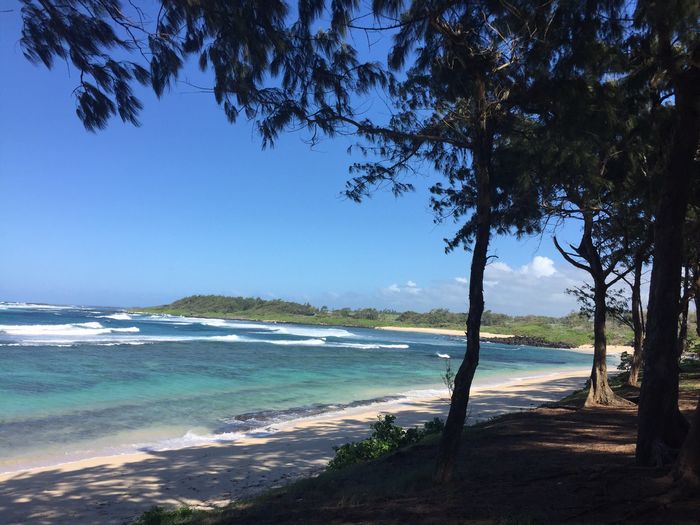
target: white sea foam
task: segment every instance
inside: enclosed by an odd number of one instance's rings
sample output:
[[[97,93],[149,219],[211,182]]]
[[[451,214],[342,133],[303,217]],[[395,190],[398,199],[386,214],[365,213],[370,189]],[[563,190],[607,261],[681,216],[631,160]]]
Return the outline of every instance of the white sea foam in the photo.
[[[272,332],[276,334],[313,338],[317,339],[329,337],[341,338],[356,337],[356,335],[344,329],[334,328],[310,328],[291,325],[283,325],[258,322],[247,322],[243,321],[214,318],[205,318],[181,316],[175,316],[167,314],[140,314],[139,321],[148,321],[161,322],[173,324],[199,324],[216,328],[226,328],[234,330],[259,330],[261,335]]]
[[[404,400],[414,401],[418,400],[433,399],[442,397],[450,394],[446,387],[437,388],[428,388],[405,391],[397,395],[402,398],[394,402],[400,402]]]
[[[101,315],[96,317],[101,318],[116,320],[132,320],[132,319],[131,315],[125,312],[120,312],[115,314],[107,315]]]
[[[386,344],[370,342],[356,342],[328,341],[326,337],[337,338],[353,336],[350,332],[342,329],[330,328],[313,328],[259,324],[249,324],[217,319],[198,319],[183,317],[167,316],[166,323],[188,324],[192,321],[201,322],[217,328],[230,329],[241,327],[264,327],[267,331],[257,333],[266,334],[299,336],[301,338],[259,338],[234,334],[209,335],[205,333],[188,335],[125,335],[140,333],[139,327],[119,327],[105,326],[99,322],[92,322],[64,324],[9,325],[0,325],[0,333],[12,337],[10,341],[1,342],[0,346],[15,345],[20,346],[90,344],[102,346],[135,345],[205,341],[231,343],[266,344],[284,346],[329,346],[339,348],[378,349],[406,349],[410,346],[406,344]],[[101,315],[104,319],[144,321],[138,314],[133,316],[125,312]],[[149,316],[145,318],[162,321],[164,316]]]
[[[261,323],[236,321],[230,320],[232,321],[225,321],[226,324],[223,326],[229,327],[234,329],[255,330],[265,330],[261,333],[266,333],[270,331],[276,331],[277,327],[273,325]]]
[[[224,342],[237,342],[242,341],[240,337],[236,335],[230,334],[231,335],[218,336],[214,336],[199,338],[199,340],[206,340]]]
[[[343,329],[331,328],[308,328],[292,326],[275,326],[271,328],[278,334],[292,335],[315,338],[334,337],[338,338],[355,337],[355,334]]]
[[[55,310],[63,310],[80,309],[82,308],[74,306],[66,305],[54,305],[33,303],[15,302],[0,302],[0,310],[15,309],[32,309]]]
[[[185,317],[188,321],[217,328],[224,328],[248,330],[264,330],[265,332],[274,331],[277,329],[274,325],[259,323],[245,322],[233,320],[210,318],[197,318]]]
[[[220,319],[203,319],[187,318],[183,318],[189,321],[197,322],[204,325],[208,326],[217,327],[225,327],[229,324],[226,320]]]
[[[104,327],[100,322],[88,322],[86,323],[62,324],[15,325],[0,325],[0,333],[14,336],[91,336],[115,333],[136,333],[140,331],[138,327],[130,327],[120,328]]]
[[[293,340],[260,340],[250,339],[249,342],[257,342],[271,344],[275,345],[292,346],[322,346],[326,344],[326,341],[323,339],[315,339]]]
[[[335,337],[339,338],[352,337],[356,335],[344,329],[332,328],[310,328],[291,325],[283,325],[258,322],[250,322],[212,318],[179,317],[170,316],[161,320],[167,321],[180,320],[218,328],[225,328],[247,330],[260,330],[262,334],[272,332],[282,335],[289,335],[314,338]]]
[[[230,432],[215,434],[198,434],[192,431],[188,431],[183,436],[174,438],[164,439],[154,443],[140,444],[135,445],[135,448],[146,451],[155,451],[176,450],[200,445],[236,441],[246,436],[246,433],[234,432]]]
[[[180,316],[174,316],[166,314],[152,314],[134,313],[134,320],[141,322],[155,322],[172,324],[177,325],[189,325],[197,323],[193,318],[188,318]]]
[[[344,348],[371,349],[408,349],[410,345],[406,344],[386,344],[364,343],[333,343],[329,346]]]

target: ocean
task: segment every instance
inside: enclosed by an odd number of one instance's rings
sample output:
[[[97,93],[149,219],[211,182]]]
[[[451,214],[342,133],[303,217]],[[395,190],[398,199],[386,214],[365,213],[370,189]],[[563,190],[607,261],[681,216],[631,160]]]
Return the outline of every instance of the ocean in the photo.
[[[455,372],[464,353],[465,338],[345,327],[265,323],[130,313],[113,308],[0,303],[0,472],[57,464],[85,458],[147,450],[175,449],[207,443],[235,440],[249,433],[274,432],[274,423],[386,401],[447,394],[441,378],[447,361],[437,355],[449,355]],[[483,343],[475,385],[495,384],[591,365],[591,356],[563,350]]]

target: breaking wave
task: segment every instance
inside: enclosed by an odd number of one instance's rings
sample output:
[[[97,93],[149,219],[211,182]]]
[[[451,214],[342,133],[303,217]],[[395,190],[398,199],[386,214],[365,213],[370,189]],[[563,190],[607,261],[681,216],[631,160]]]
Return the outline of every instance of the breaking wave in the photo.
[[[136,333],[140,331],[138,327],[128,327],[122,328],[106,327],[98,322],[88,322],[84,323],[64,324],[13,325],[0,325],[0,332],[8,335],[15,336],[91,336],[115,333]]]
[[[24,309],[47,310],[67,310],[82,309],[81,307],[66,305],[54,305],[34,303],[14,302],[0,302],[0,310],[17,309]]]
[[[115,320],[131,320],[133,319],[131,315],[125,312],[121,312],[117,313],[108,315],[103,315],[95,316],[98,318],[110,319]]]

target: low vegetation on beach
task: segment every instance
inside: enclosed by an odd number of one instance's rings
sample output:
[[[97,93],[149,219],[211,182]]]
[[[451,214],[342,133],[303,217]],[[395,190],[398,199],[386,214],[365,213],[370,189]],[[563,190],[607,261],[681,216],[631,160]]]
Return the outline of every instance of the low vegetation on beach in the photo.
[[[135,311],[187,316],[329,325],[334,325],[371,328],[386,326],[453,329],[464,330],[466,323],[466,314],[453,312],[442,308],[423,313],[411,311],[401,312],[371,308],[353,309],[348,308],[332,309],[277,299],[273,300],[245,297],[233,297],[214,295],[193,295],[162,306],[139,308]],[[575,311],[560,318],[534,315],[513,316],[487,311],[483,315],[482,331],[497,334],[506,334],[538,340],[548,344],[560,344],[564,346],[576,346],[593,343],[592,322],[587,315]],[[607,323],[609,344],[631,344],[634,335],[629,327],[611,317]]]

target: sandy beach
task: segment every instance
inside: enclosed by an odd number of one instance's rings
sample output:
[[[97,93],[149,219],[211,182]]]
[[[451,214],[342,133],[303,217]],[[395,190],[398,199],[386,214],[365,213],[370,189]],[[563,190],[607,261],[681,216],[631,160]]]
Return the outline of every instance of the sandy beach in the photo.
[[[608,355],[619,355],[623,352],[627,352],[631,355],[634,351],[634,348],[632,346],[622,345],[607,345],[606,351]],[[593,354],[594,349],[592,344],[588,344],[586,345],[582,345],[568,350],[582,353]]]
[[[321,470],[332,456],[332,446],[366,437],[369,433],[368,426],[380,412],[397,414],[397,423],[406,426],[416,425],[437,416],[445,417],[449,405],[445,395],[380,403],[281,424],[238,441],[169,451],[151,452],[95,458],[61,465],[0,475],[0,513],[3,523],[126,523],[151,507],[188,505],[202,507],[219,506]],[[586,368],[520,378],[498,385],[483,385],[473,390],[469,419],[470,423],[504,413],[525,410],[556,400],[581,387],[590,371]]]
[[[402,327],[390,326],[376,327],[379,330],[386,330],[404,332],[425,333],[430,334],[465,337],[465,331],[461,330],[434,328]],[[633,347],[625,345],[607,345],[607,353],[610,355],[618,355],[623,352],[634,353]],[[508,339],[516,336],[509,334],[496,334],[483,331],[479,333],[481,337],[487,339]],[[587,344],[572,348],[566,348],[566,350],[589,354],[593,353],[593,344]]]

